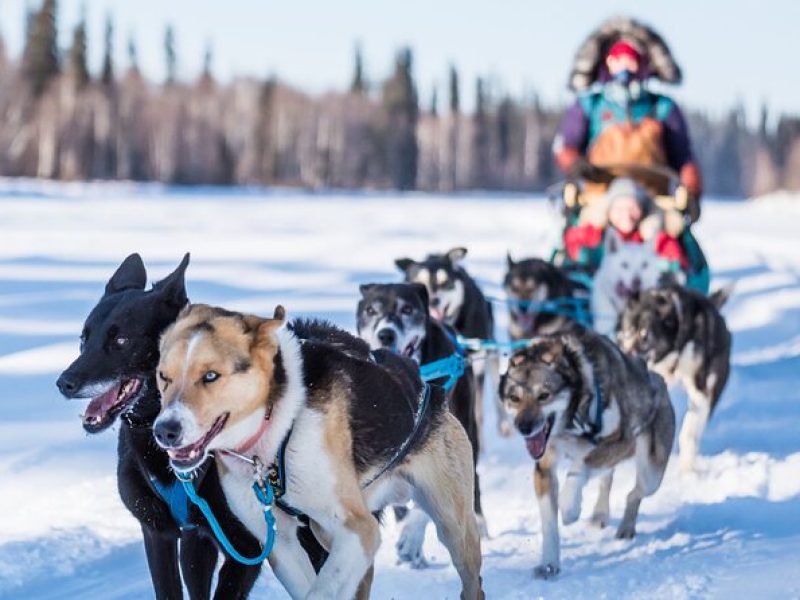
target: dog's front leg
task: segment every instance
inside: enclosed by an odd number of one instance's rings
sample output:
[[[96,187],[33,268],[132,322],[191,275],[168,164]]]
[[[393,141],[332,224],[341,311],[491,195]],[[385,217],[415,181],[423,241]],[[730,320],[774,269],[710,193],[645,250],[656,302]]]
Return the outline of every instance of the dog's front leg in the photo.
[[[147,526],[142,526],[146,555],[150,571],[156,599],[161,600],[180,600],[184,597],[178,564],[178,548],[177,537],[157,531]]]
[[[582,457],[572,461],[569,470],[567,471],[564,483],[561,487],[559,495],[559,507],[561,514],[563,524],[568,525],[573,523],[579,519],[581,510],[582,500],[582,492],[588,476],[588,470]]]
[[[315,571],[298,537],[297,532],[299,524],[296,518],[290,516],[279,509],[275,509],[273,513],[276,517],[277,537],[273,550],[268,559],[271,567],[280,582],[292,598],[306,598],[311,589],[315,578]]]
[[[697,456],[699,451],[700,441],[705,429],[710,413],[711,402],[709,398],[690,384],[686,386],[689,400],[686,414],[684,417],[679,436],[679,464],[682,471],[689,472],[694,469]]]
[[[553,460],[546,455],[543,459],[537,462],[534,472],[534,488],[538,502],[542,525],[542,557],[541,564],[534,569],[534,576],[543,579],[549,579],[554,577],[560,572],[560,544],[558,528],[558,507],[557,503],[558,485]]]
[[[331,511],[324,515],[314,515],[315,519],[331,538],[330,553],[306,598],[310,600],[353,598],[358,589],[360,595],[368,597],[369,578],[365,578],[374,561],[380,542],[379,523],[364,505],[362,499],[361,503],[353,502],[348,506],[333,506]]]

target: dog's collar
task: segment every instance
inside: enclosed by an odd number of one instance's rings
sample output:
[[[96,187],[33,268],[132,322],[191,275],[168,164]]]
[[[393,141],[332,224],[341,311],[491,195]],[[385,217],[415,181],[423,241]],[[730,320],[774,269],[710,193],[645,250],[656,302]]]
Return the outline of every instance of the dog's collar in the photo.
[[[272,403],[268,404],[266,413],[257,431],[240,446],[235,449],[235,453],[243,455],[250,451],[260,440],[266,431],[270,423],[270,419],[272,412]]]

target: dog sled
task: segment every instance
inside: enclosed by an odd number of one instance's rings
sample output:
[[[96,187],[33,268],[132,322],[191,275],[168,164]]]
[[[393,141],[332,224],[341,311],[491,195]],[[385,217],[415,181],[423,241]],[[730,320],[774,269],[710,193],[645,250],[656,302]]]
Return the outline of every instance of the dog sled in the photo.
[[[604,174],[603,181],[580,181],[568,180],[557,185],[555,193],[549,196],[557,203],[564,220],[559,245],[553,251],[550,259],[553,264],[570,272],[575,279],[590,288],[593,275],[602,260],[602,244],[594,251],[578,258],[570,257],[565,248],[564,241],[567,229],[591,220],[607,209],[605,195],[609,185],[615,178],[624,177],[637,181],[646,191],[654,207],[662,229],[676,239],[686,258],[686,265],[679,267],[675,265],[664,266],[665,272],[672,272],[687,287],[708,295],[710,280],[710,270],[704,254],[691,229],[692,222],[697,216],[697,209],[686,188],[680,182],[678,174],[671,169],[662,166],[635,164],[612,164],[599,167]]]

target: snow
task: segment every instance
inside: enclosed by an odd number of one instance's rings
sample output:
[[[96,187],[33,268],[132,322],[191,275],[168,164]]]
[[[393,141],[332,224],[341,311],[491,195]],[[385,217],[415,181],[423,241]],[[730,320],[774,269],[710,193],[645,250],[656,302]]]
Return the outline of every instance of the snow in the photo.
[[[94,597],[122,599],[152,597],[139,528],[118,499],[115,479],[116,433],[86,437],[78,419],[84,403],[63,401],[53,385],[58,374],[75,356],[80,325],[116,266],[129,252],[140,251],[154,280],[172,270],[186,250],[193,252],[187,282],[191,299],[269,315],[279,302],[294,315],[315,313],[352,329],[358,283],[397,279],[392,259],[462,245],[469,247],[468,267],[490,293],[498,293],[507,249],[516,257],[547,254],[559,227],[545,201],[527,196],[351,194],[314,194],[277,190],[177,189],[159,186],[0,181],[0,383],[5,391],[0,414],[0,597],[21,599]],[[587,486],[582,521],[562,529],[562,576],[549,583],[531,577],[540,553],[540,522],[532,488],[532,464],[520,439],[503,439],[495,434],[493,410],[487,406],[486,450],[479,465],[490,537],[483,545],[485,589],[489,598],[685,598],[730,597],[787,598],[800,596],[800,280],[800,199],[777,195],[755,203],[706,201],[697,233],[709,256],[717,286],[735,280],[736,291],[725,312],[734,334],[733,376],[705,435],[697,474],[684,475],[671,463],[660,491],[643,502],[637,538],[630,543],[612,537],[634,475],[629,465],[620,469],[612,493],[612,525],[601,532],[587,522],[597,483]],[[458,598],[459,586],[448,556],[429,528],[425,548],[431,567],[420,572],[395,564],[396,523],[386,519],[373,592],[373,598]],[[286,598],[268,568],[256,587],[254,598]],[[672,394],[680,417],[685,410],[686,396],[679,390]],[[505,330],[506,316],[498,309],[498,332]]]

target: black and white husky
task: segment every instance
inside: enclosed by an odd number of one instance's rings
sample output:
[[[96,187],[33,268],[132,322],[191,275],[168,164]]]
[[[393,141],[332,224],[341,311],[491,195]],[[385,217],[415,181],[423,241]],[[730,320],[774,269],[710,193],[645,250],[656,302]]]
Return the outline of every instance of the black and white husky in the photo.
[[[513,415],[515,426],[525,439],[527,450],[535,462],[534,487],[539,504],[543,535],[542,562],[534,571],[538,578],[554,577],[560,570],[559,509],[564,526],[574,522],[580,517],[583,487],[589,477],[601,476],[600,493],[591,520],[604,527],[609,521],[609,496],[614,468],[624,459],[635,458],[636,483],[628,495],[624,515],[616,534],[618,538],[634,538],[636,521],[641,500],[657,491],[664,474],[674,438],[675,418],[665,383],[659,375],[648,370],[642,359],[625,355],[608,339],[574,324],[570,329],[532,341],[530,346],[511,355],[508,372],[503,376],[500,391],[508,412]],[[560,491],[556,477],[556,464],[564,458],[569,462],[566,477]]]
[[[428,293],[430,314],[435,319],[451,327],[462,337],[484,340],[494,340],[494,320],[492,307],[474,279],[468,274],[462,263],[468,251],[462,247],[456,247],[443,254],[430,254],[422,261],[416,261],[410,258],[395,259],[396,266],[403,272],[406,281],[424,285]],[[477,395],[476,404],[479,432],[482,425],[485,376],[489,373],[491,381],[497,382],[499,365],[495,356],[480,351],[473,354],[473,370]],[[498,402],[494,400],[498,413],[498,426],[504,435],[511,433]]]
[[[679,436],[680,464],[683,470],[693,470],[701,438],[709,418],[717,404],[728,379],[730,367],[731,335],[719,310],[729,297],[732,288],[722,288],[707,298],[698,292],[672,284],[644,292],[639,299],[628,301],[619,323],[618,340],[624,351],[644,357],[651,368],[671,383],[681,383],[687,391],[689,402]]]
[[[421,366],[452,356],[457,350],[452,330],[448,331],[446,326],[431,318],[428,311],[428,295],[425,287],[420,284],[367,284],[360,287],[362,297],[358,303],[356,317],[359,336],[368,343],[372,350],[386,349],[413,359]],[[456,416],[466,431],[472,446],[473,460],[477,465],[478,451],[478,433],[476,419],[474,382],[471,367],[466,364],[463,374],[448,392],[448,399],[451,412]],[[413,508],[407,517],[397,545],[400,560],[418,567],[426,566],[422,551],[425,530],[428,519],[424,512]],[[480,525],[484,530],[477,471],[475,477],[475,511]],[[436,380],[435,383],[444,384],[446,380]]]

